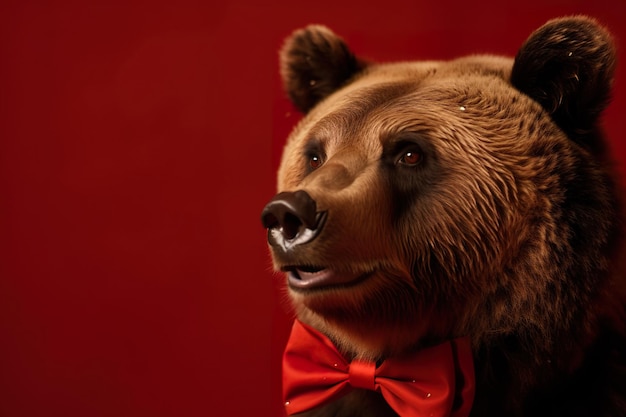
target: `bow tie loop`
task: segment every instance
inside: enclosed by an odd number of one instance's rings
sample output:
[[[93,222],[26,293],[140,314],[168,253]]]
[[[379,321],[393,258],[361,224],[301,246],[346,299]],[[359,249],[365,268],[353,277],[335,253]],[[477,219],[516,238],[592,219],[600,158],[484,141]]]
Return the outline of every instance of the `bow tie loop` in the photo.
[[[412,355],[390,358],[377,367],[375,363],[358,359],[348,362],[340,353],[328,338],[316,330],[296,320],[283,357],[283,392],[287,414],[291,415],[312,409],[339,399],[355,388],[379,392],[394,411],[403,417],[421,417],[425,416],[444,417],[468,417],[474,393],[473,361],[468,338],[462,338],[421,350]],[[457,385],[462,388],[457,392]]]

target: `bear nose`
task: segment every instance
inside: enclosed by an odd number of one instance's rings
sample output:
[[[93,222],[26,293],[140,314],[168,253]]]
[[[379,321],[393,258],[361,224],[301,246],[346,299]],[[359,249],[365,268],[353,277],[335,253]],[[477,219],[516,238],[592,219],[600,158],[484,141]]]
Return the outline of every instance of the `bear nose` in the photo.
[[[261,215],[263,226],[269,230],[268,239],[271,244],[278,244],[285,246],[286,241],[293,241],[298,244],[305,243],[312,239],[320,228],[325,217],[325,213],[318,213],[315,200],[306,192],[302,190],[292,192],[282,192],[276,195],[264,208]]]

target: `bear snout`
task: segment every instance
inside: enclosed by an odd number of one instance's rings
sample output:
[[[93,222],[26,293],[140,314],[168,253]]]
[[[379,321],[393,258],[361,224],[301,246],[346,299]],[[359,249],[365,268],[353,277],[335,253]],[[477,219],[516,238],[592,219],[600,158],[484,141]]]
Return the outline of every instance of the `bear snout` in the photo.
[[[264,227],[268,229],[268,242],[274,247],[279,247],[287,251],[298,245],[308,243],[318,235],[325,223],[326,215],[325,211],[318,212],[315,200],[305,191],[298,190],[294,192],[282,192],[276,195],[264,208],[261,215],[261,220]]]

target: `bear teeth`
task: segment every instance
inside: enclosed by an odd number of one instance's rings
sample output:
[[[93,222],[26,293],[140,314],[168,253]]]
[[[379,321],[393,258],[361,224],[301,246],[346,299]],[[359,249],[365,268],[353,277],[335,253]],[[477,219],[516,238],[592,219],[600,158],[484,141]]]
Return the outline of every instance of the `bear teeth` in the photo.
[[[302,271],[308,273],[316,273],[321,271],[325,269],[326,268],[315,266],[297,266],[295,269],[299,271]]]

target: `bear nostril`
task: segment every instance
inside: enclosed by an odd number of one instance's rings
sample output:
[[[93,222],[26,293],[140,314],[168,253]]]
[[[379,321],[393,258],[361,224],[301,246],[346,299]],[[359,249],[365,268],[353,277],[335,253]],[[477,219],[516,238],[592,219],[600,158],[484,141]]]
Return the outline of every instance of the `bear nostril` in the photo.
[[[264,213],[262,219],[263,226],[268,229],[279,229],[284,237],[289,240],[294,238],[298,233],[302,224],[302,223],[298,217],[288,212],[283,212],[279,214],[282,215],[281,219],[277,218],[275,213],[270,212]]]
[[[280,227],[280,223],[274,214],[270,213],[266,213],[264,209],[264,211],[261,219],[264,227],[268,229],[272,229]]]
[[[303,225],[299,218],[291,213],[287,212],[284,216],[283,221],[281,224],[282,230],[281,230],[283,235],[286,239],[290,240],[296,237],[299,232],[302,225]]]
[[[299,190],[294,192],[282,192],[276,195],[264,208],[261,217],[262,222],[264,227],[271,230],[278,230],[285,240],[293,240],[305,229],[313,230],[317,228],[318,222],[316,203],[305,191]]]

